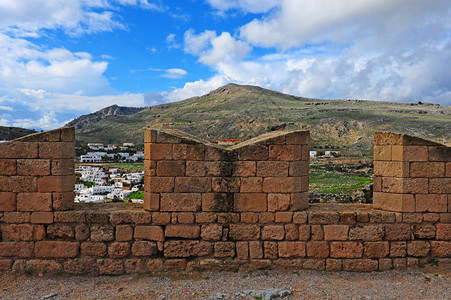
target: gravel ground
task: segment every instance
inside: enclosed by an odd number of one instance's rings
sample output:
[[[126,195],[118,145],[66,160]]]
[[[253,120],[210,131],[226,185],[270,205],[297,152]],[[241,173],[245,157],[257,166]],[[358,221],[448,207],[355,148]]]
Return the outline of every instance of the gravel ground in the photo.
[[[233,273],[227,272],[218,273],[204,272],[200,273],[174,272],[156,276],[146,275],[128,275],[111,277],[105,276],[96,277],[37,274],[29,275],[13,273],[1,273],[0,299],[113,299],[260,299],[419,299],[451,299],[451,279],[448,272],[434,273],[426,273],[419,270],[394,270],[386,272],[364,273],[300,271],[287,272],[267,270],[258,271]]]

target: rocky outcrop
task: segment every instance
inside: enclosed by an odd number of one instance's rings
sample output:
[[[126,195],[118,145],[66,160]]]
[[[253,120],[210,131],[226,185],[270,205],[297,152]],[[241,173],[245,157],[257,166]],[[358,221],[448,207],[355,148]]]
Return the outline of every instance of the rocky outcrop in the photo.
[[[77,129],[81,129],[91,124],[93,124],[111,116],[122,116],[134,114],[139,112],[145,108],[138,107],[126,107],[115,105],[107,107],[93,113],[87,114],[88,115],[83,115],[69,122],[66,126],[73,126]]]

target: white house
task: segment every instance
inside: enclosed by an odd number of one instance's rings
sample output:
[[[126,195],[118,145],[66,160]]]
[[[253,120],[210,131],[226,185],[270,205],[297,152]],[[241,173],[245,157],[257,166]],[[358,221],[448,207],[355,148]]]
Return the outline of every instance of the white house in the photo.
[[[88,154],[84,155],[81,155],[80,157],[80,161],[83,163],[95,163],[102,162],[102,157],[98,155],[93,155]]]

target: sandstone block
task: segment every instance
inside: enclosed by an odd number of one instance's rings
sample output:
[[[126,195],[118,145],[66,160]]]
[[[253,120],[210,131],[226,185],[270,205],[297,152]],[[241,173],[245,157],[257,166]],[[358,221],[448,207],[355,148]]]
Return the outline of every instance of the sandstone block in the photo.
[[[289,176],[294,177],[307,176],[309,172],[309,161],[307,160],[303,160],[301,161],[297,161],[289,162]]]
[[[428,255],[430,250],[430,243],[427,241],[411,241],[407,242],[407,253],[409,256],[420,257],[424,257]]]
[[[451,178],[447,177],[449,178],[431,178],[429,181],[429,193],[442,193],[451,194]]]
[[[102,275],[121,275],[125,273],[125,271],[123,263],[121,260],[109,259],[105,259],[102,264],[99,268],[99,274]]]
[[[83,224],[79,224],[75,226],[75,239],[78,241],[84,241],[88,239],[90,235],[89,228],[87,225]]]
[[[27,158],[29,159],[34,158],[38,158],[38,143],[30,142],[17,142],[14,141],[10,142],[2,143],[0,150],[2,154],[2,158]]]
[[[108,256],[111,258],[122,258],[127,257],[130,253],[130,244],[125,242],[112,242],[108,247]]]
[[[275,222],[278,223],[290,223],[292,222],[292,218],[293,214],[292,212],[276,212],[275,215]]]
[[[310,257],[321,258],[325,258],[329,257],[329,246],[328,242],[324,241],[309,241],[311,242],[307,242],[306,247],[307,245],[307,256]]]
[[[260,228],[258,225],[250,224],[230,224],[229,229],[229,236],[231,240],[258,240],[260,237]]]
[[[261,177],[242,177],[241,180],[240,192],[243,193],[261,193],[263,188],[263,178]]]
[[[0,242],[0,257],[11,257],[28,258],[32,258],[34,254],[34,243],[32,242]]]
[[[413,177],[424,177],[429,178],[440,177],[444,177],[445,173],[445,163],[443,162],[412,162],[410,166],[410,176]]]
[[[174,182],[174,177],[150,177],[146,176],[145,179],[145,190],[146,192],[155,193],[162,193],[173,192],[174,190],[175,180]]]
[[[288,177],[284,178],[276,177],[267,177],[263,179],[263,192],[268,193],[292,193],[303,192],[303,181],[308,183],[308,177],[306,176],[304,177]]]
[[[327,240],[347,240],[348,238],[348,231],[349,229],[347,225],[324,225],[324,239]]]
[[[113,225],[130,223],[135,224],[150,224],[151,222],[151,215],[149,212],[124,210],[122,211],[115,211],[111,213],[110,217],[110,221]]]
[[[236,242],[236,250],[237,258],[240,259],[248,259],[249,255],[249,246],[248,242]]]
[[[47,176],[51,174],[50,169],[50,160],[48,159],[18,159],[17,162],[17,174],[19,175],[30,176]]]
[[[113,241],[114,239],[114,229],[112,226],[108,225],[94,225],[90,227],[90,237],[92,241],[103,241],[101,242],[108,241]]]
[[[89,257],[84,257],[82,258],[68,259],[64,261],[63,265],[64,271],[65,272],[70,274],[83,275],[89,274],[93,276],[97,269],[97,267],[94,259]]]
[[[12,224],[8,225],[0,225],[2,236],[3,241],[33,241],[35,237],[35,227],[31,225],[27,224]]]
[[[54,241],[40,241],[35,243],[35,254],[37,258],[73,258],[77,256],[79,252],[79,246],[80,246],[78,242]]]
[[[435,236],[436,231],[436,227],[434,225],[430,224],[421,224],[419,225],[415,225],[414,230],[414,236],[419,239],[433,239]]]
[[[194,214],[189,212],[185,212],[183,213],[179,213],[177,216],[178,223],[185,224],[190,224],[194,223],[195,219]]]
[[[172,144],[163,144],[154,143],[150,144],[145,144],[145,154],[147,154],[147,158],[146,156],[145,159],[156,160],[154,161],[163,160],[172,160],[173,157]]]
[[[125,272],[128,274],[132,273],[133,274],[142,274],[146,272],[146,265],[145,260],[141,259],[126,259],[124,262]]]
[[[238,223],[240,220],[240,214],[238,213],[218,213],[217,216],[217,221],[219,224],[223,224]]]
[[[409,177],[409,162],[387,161],[376,161],[378,160],[374,161],[374,176],[395,177]]]
[[[257,213],[249,212],[243,212],[242,214],[241,212],[241,217],[240,221],[243,223],[245,223],[250,224],[257,223],[259,218]]]
[[[447,196],[446,194],[417,194],[416,197],[416,211],[419,212],[447,212],[447,207],[448,203]]]
[[[252,177],[256,176],[256,162],[254,161],[237,161],[232,163],[232,176],[243,177]]]
[[[284,225],[285,233],[285,240],[291,241],[300,239],[299,238],[299,235],[298,226],[294,224],[286,224]]]
[[[238,156],[238,160],[245,161],[258,161],[267,160],[268,158],[268,147],[264,145],[252,144],[250,145],[242,146],[237,148]]]
[[[323,240],[324,238],[324,233],[323,229],[321,225],[311,225],[311,240]]]
[[[165,236],[168,237],[172,237],[185,238],[194,239],[199,237],[200,235],[200,226],[194,225],[167,225],[165,231]]]
[[[289,162],[285,161],[258,161],[257,164],[257,176],[266,177],[287,177],[288,175],[289,166]]]
[[[451,255],[451,242],[449,241],[431,241],[431,255],[435,257],[450,257]]]
[[[388,145],[380,146],[375,145],[377,146],[374,146],[374,160],[381,161],[391,161],[392,159],[392,146]]]
[[[51,172],[47,175],[59,176],[62,176],[73,175],[75,167],[73,159],[52,159],[50,168]]]
[[[204,160],[205,158],[205,146],[201,144],[175,144],[173,150],[174,151],[173,155],[173,159],[178,160],[186,160],[193,161]]]
[[[219,241],[221,239],[223,232],[223,228],[221,225],[217,224],[208,224],[206,225],[202,225],[201,230],[201,235],[200,235],[203,240],[215,241]]]
[[[396,161],[428,161],[428,147],[422,146],[393,146],[392,149],[392,159]]]
[[[116,227],[115,240],[119,242],[131,241],[133,237],[133,229],[131,226],[127,225],[119,225],[117,226]]]
[[[208,242],[202,241],[175,240],[173,241],[168,241],[164,243],[164,256],[170,258],[196,257],[203,256],[207,256],[213,253],[213,249],[212,244]]]
[[[305,242],[296,241],[294,242],[279,242],[278,245],[278,253],[279,257],[287,258],[296,257],[305,257],[306,253],[306,247]]]
[[[329,211],[313,211],[308,214],[309,224],[328,224],[326,225],[333,224],[338,224],[339,220],[339,215],[337,212]]]
[[[286,161],[294,161],[301,160],[302,158],[302,146],[298,145],[270,145],[269,148],[269,160]]]
[[[232,177],[216,177],[212,178],[212,190],[213,192],[226,193],[230,193],[239,192],[240,190],[240,178]]]
[[[402,214],[402,222],[407,223],[422,223],[423,219],[423,214],[419,213],[406,213]]]
[[[51,212],[32,212],[31,217],[31,223],[38,224],[49,224],[53,223],[53,213]]]
[[[259,241],[250,241],[249,244],[249,257],[252,259],[259,259],[263,258],[263,250],[262,243]]]
[[[437,224],[436,225],[437,230],[436,235],[436,239],[439,240],[451,240],[451,224],[445,224],[439,223]]]
[[[161,211],[199,211],[201,207],[202,197],[201,199],[201,194],[195,193],[169,193],[167,194],[165,193],[160,195],[160,207]]]
[[[261,233],[261,239],[264,240],[283,240],[285,235],[284,226],[280,225],[266,225],[268,226],[263,226]]]
[[[267,224],[274,223],[275,218],[275,214],[270,212],[262,212],[258,214],[258,222],[263,224]]]
[[[101,242],[83,242],[80,247],[80,251],[82,255],[100,257],[104,257],[107,253],[107,248],[105,244]]]
[[[203,193],[202,196],[202,211],[213,211],[224,212],[233,211],[234,199],[234,194],[232,193]]]
[[[428,149],[429,154],[428,159],[430,161],[439,161],[450,162],[451,160],[451,147],[441,146],[429,146]]]
[[[290,199],[291,195],[287,193],[288,194],[282,194],[278,193],[278,194],[271,193],[269,194],[268,195],[268,211],[284,211],[289,209],[290,205]]]
[[[352,211],[341,211],[339,212],[340,220],[340,224],[345,225],[354,225],[356,222],[356,213]]]
[[[0,175],[5,176],[17,175],[17,164],[16,159],[0,159]]]
[[[407,243],[404,241],[400,241],[398,242],[390,242],[390,257],[405,257],[406,255]]]
[[[164,237],[163,230],[160,226],[151,226],[139,225],[135,227],[134,234],[134,239],[140,239],[156,241],[164,241]]]
[[[20,211],[52,211],[52,193],[19,193],[17,196],[17,209]]]
[[[45,176],[37,178],[37,183],[38,191],[42,193],[55,192],[69,192],[74,191],[74,185],[75,179],[73,174],[69,176]]]
[[[340,259],[326,259],[326,271],[341,271],[343,268],[342,264],[342,260]]]
[[[37,183],[37,178],[28,176],[0,176],[0,192],[20,192],[18,193],[25,192],[23,193],[32,192],[38,192]]]
[[[57,223],[82,223],[86,222],[86,218],[85,213],[84,211],[65,211],[63,212],[54,212],[54,222]]]
[[[375,208],[391,211],[400,212],[415,212],[415,199],[414,195],[408,194],[399,194],[387,193],[373,192],[373,204]]]
[[[217,215],[213,213],[205,212],[201,212],[196,214],[196,223],[211,223],[216,222],[217,218]]]
[[[0,192],[0,212],[11,211],[16,211],[16,195],[15,193],[7,192]]]
[[[308,216],[306,212],[294,212],[293,215],[293,223],[296,224],[303,224],[307,223],[307,218]]]
[[[389,193],[407,193],[411,194],[424,193],[428,190],[428,178],[406,178],[388,177],[384,177],[382,183],[382,192]]]
[[[336,258],[355,258],[362,257],[363,249],[363,244],[359,242],[332,242],[330,246],[331,256],[331,257]]]
[[[255,211],[253,212],[266,211],[267,209],[267,195],[264,193],[242,193],[238,194],[235,194],[234,205],[234,211],[242,212],[247,211]]]
[[[380,241],[378,242],[364,242],[364,255],[369,258],[380,258],[387,257],[389,254],[389,242],[384,241]]]
[[[378,262],[377,260],[367,259],[346,259],[344,260],[343,261],[343,269],[344,271],[363,272],[372,272],[377,270],[378,268]]]
[[[306,259],[303,264],[303,268],[309,270],[314,270],[321,271],[325,269],[325,260],[323,259]]]
[[[52,193],[53,205],[53,210],[58,211],[68,210],[73,209],[74,205],[74,193],[75,192],[72,191],[68,192],[62,192],[64,193],[54,192]]]
[[[39,142],[39,158],[62,159],[60,158],[67,159],[71,159],[75,158],[75,143],[71,142]]]
[[[156,174],[157,176],[166,177],[185,176],[185,161],[168,161],[165,160],[161,161],[157,161]]]
[[[409,224],[386,224],[385,227],[385,239],[388,240],[410,240],[411,235],[410,226]]]
[[[156,193],[145,192],[144,195],[144,204],[143,206],[145,210],[152,211],[158,211],[160,207],[160,194]]]
[[[273,242],[265,241],[264,243],[263,241],[264,258],[267,259],[277,259],[278,255],[278,247],[277,242]]]
[[[174,191],[177,193],[207,193],[211,191],[211,178],[209,177],[176,177],[175,180],[175,184]]]
[[[68,225],[64,224],[52,224],[48,226],[47,227],[47,236],[53,239],[58,238],[69,239],[73,239],[75,235],[74,236],[74,231],[72,227]]]
[[[311,230],[310,225],[299,225],[298,229],[299,233],[299,240],[305,240],[303,241],[309,240],[310,236],[310,232]]]
[[[214,245],[214,256],[217,257],[234,257],[235,255],[235,243],[233,242],[216,242]]]
[[[309,193],[307,192],[304,192],[300,193],[292,193],[291,196],[291,209],[294,211],[304,210],[308,208],[309,202]]]

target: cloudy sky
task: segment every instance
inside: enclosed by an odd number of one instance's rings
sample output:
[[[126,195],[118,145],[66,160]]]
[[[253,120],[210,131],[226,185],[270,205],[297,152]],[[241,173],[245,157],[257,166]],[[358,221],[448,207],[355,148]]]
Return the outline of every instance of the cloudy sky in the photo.
[[[145,106],[179,100],[206,93],[229,82],[255,85],[299,96],[333,99],[344,98],[401,101],[420,101],[451,105],[451,0],[443,0],[173,0],[0,0],[0,126],[16,126],[45,130],[61,126],[71,119],[113,104],[125,106]]]

